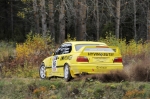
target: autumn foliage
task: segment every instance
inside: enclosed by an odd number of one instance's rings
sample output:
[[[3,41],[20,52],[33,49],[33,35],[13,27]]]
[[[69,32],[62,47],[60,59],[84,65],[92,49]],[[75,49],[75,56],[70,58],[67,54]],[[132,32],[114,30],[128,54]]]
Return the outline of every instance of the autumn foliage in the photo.
[[[53,47],[53,45],[50,37],[47,37],[43,38],[43,37],[39,35],[35,35],[29,34],[28,36],[27,34],[27,39],[24,43],[20,44],[16,44],[16,59],[17,63],[21,64],[23,65],[26,61],[26,63],[34,65],[39,64],[42,60],[43,59],[48,56],[49,56],[51,51],[52,51]],[[52,44],[49,44],[50,43]]]

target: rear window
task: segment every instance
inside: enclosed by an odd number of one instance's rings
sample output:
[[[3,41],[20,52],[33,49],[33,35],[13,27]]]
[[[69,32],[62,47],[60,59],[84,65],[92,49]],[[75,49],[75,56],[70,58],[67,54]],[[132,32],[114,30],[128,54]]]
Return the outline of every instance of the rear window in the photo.
[[[75,45],[76,52],[77,51],[81,48],[85,46],[97,46],[101,44],[79,44]]]
[[[110,48],[87,48],[83,51],[88,52],[92,52],[90,51],[94,52],[92,51],[97,52],[114,52],[114,50]]]

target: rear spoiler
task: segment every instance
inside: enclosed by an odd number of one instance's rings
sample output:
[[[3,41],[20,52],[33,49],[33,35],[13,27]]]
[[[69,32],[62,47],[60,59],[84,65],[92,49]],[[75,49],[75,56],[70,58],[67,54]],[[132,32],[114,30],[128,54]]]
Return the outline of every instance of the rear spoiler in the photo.
[[[115,53],[119,53],[120,55],[120,51],[118,47],[114,46],[107,46],[103,45],[105,46],[87,46],[83,47],[78,51],[84,52],[86,48],[111,48]]]
[[[113,51],[120,54],[120,50],[119,47],[113,46],[108,46],[109,48],[113,49]]]

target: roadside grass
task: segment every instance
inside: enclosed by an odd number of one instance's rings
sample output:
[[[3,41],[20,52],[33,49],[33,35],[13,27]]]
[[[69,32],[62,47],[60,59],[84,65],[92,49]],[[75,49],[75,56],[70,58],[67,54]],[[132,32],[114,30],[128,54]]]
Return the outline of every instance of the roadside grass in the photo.
[[[105,83],[95,80],[92,81],[83,79],[79,81],[74,81],[66,82],[62,79],[58,78],[59,79],[52,79],[51,81],[47,80],[34,79],[30,78],[11,78],[7,79],[5,78],[0,80],[0,95],[1,99],[134,99],[132,98],[141,99],[146,99],[150,98],[150,92],[149,94],[150,84],[146,82],[135,82],[123,81],[118,83],[114,82],[109,83]]]

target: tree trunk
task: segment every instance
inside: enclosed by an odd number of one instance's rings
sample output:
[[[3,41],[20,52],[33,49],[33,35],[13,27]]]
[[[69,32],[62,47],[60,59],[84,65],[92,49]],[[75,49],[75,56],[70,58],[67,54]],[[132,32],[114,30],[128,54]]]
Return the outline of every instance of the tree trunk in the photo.
[[[39,12],[37,4],[37,0],[33,0],[33,8],[34,12],[35,24],[35,31],[36,33],[40,33],[39,20],[39,15],[38,10]]]
[[[13,25],[13,4],[12,0],[11,1],[11,38],[15,38],[13,37],[14,33],[12,32],[14,32],[13,28],[14,30]]]
[[[148,6],[147,19],[147,40],[150,41],[150,6],[148,1]]]
[[[79,6],[79,17],[77,18],[79,18],[78,22],[79,21],[78,33],[77,37],[78,35],[77,40],[82,41],[82,40],[86,40],[86,7],[87,9],[86,4],[86,0],[79,0],[79,4],[78,2]]]
[[[54,21],[54,5],[53,7],[54,3],[53,0],[49,0],[49,27],[51,35],[51,36],[53,39],[55,43],[55,34]]]
[[[65,4],[64,6],[65,0],[61,0],[60,3],[60,7],[59,11],[60,9],[59,13],[60,11],[59,16],[59,25],[60,29],[59,38],[59,44],[63,43],[65,39]]]
[[[133,4],[134,14],[134,38],[137,43],[137,39],[136,26],[136,0],[133,0]]]
[[[45,0],[41,0],[40,5],[41,3],[41,14],[42,28],[42,32],[44,38],[46,35],[47,29],[46,16],[45,4]]]
[[[99,11],[98,0],[95,1],[96,5],[96,24],[97,36],[97,41],[98,41],[100,36],[99,35],[99,26],[100,22],[99,18],[100,20],[99,15]]]
[[[79,20],[78,16],[79,18],[79,6],[78,8],[79,4],[78,6],[78,0],[74,0],[74,26],[75,30],[74,28],[75,32],[75,37],[78,38],[78,35],[77,37],[78,34],[78,30]]]
[[[120,21],[120,0],[117,0],[116,3],[116,16],[115,23],[116,21],[115,28],[115,34],[117,39],[119,39],[119,35]]]

